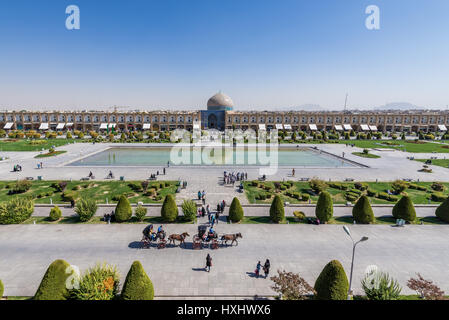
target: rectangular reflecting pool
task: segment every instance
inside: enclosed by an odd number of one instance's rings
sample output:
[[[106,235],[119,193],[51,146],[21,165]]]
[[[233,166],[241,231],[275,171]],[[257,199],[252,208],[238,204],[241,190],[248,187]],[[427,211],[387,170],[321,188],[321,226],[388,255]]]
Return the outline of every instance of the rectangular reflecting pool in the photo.
[[[356,163],[348,161],[334,155],[309,148],[285,149],[274,150],[266,149],[257,149],[254,147],[221,147],[217,148],[203,147],[184,147],[113,147],[67,164],[70,166],[162,166],[170,162],[170,166],[269,166],[277,163],[278,166],[326,168],[353,167],[363,166]]]

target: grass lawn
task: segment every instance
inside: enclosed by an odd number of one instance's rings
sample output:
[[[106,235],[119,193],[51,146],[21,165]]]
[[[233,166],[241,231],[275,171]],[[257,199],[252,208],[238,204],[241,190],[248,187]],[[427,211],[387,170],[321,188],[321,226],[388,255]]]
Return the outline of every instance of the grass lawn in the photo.
[[[367,158],[380,158],[380,156],[374,154],[359,152],[353,152],[352,154],[360,157]]]
[[[60,154],[66,153],[68,151],[63,150],[61,151],[56,151],[37,155],[37,156],[34,157],[36,158],[42,158],[56,156]]]
[[[346,143],[353,144],[357,147],[362,148],[387,148],[401,150],[405,150],[412,153],[429,153],[433,152],[444,153],[449,153],[449,146],[441,144],[428,141],[424,141],[420,140],[417,144],[412,140],[349,140],[339,140],[339,143],[346,144]]]
[[[41,216],[37,217],[32,217],[21,224],[34,224],[34,222],[37,224],[107,224],[107,222],[103,221],[103,217],[95,216],[90,220],[86,222],[80,222],[78,216],[73,216],[67,217],[63,217],[58,221],[50,221],[48,217]],[[138,221],[134,216],[128,221],[119,224],[171,224],[163,221],[162,217],[158,216],[148,216],[143,219],[143,221]],[[186,221],[180,216],[177,221],[173,222],[173,224],[194,224],[190,221]],[[112,224],[116,224],[113,221]]]
[[[109,203],[116,203],[117,201],[112,200],[114,196],[119,196],[125,193],[131,203],[137,203],[141,201],[144,203],[161,203],[167,194],[175,194],[177,181],[165,181],[149,182],[148,191],[153,186],[158,185],[157,194],[158,198],[151,196],[146,196],[143,191],[134,191],[129,184],[140,184],[141,181],[89,181],[85,182],[79,181],[67,181],[66,191],[74,193],[79,197],[85,197],[94,199],[99,203],[106,203],[107,198]],[[7,185],[14,185],[16,182],[6,181],[0,181],[0,201],[6,201],[16,196],[21,197],[32,197],[36,203],[50,204],[50,197],[54,204],[68,203],[62,200],[62,192],[59,192],[51,185],[59,181],[32,181],[30,190],[16,195],[9,195]],[[164,188],[159,188],[162,183]],[[167,187],[164,186],[167,182]]]
[[[449,159],[433,159],[430,161],[432,161],[431,165],[434,165],[446,168],[449,168]],[[417,161],[424,163],[428,160],[426,159],[414,159]]]
[[[37,151],[48,150],[53,146],[57,147],[62,146],[75,141],[75,139],[65,139],[59,138],[61,139],[39,139],[35,140],[23,139],[10,139],[0,140],[0,151]]]
[[[312,204],[316,203],[318,199],[318,195],[313,194],[311,190],[308,182],[294,182],[292,187],[276,193],[281,197],[282,201],[297,204],[307,204],[309,201],[302,201],[287,195],[287,191],[294,192],[298,192],[302,194],[309,194]],[[260,193],[271,193],[272,195],[275,193],[274,182],[258,182],[259,186],[264,186],[271,187],[271,191],[268,192],[263,189],[251,185],[252,181],[244,181],[244,187],[245,193],[250,203],[255,203],[259,204],[272,202],[273,196],[270,199],[262,200],[255,199]],[[430,187],[433,182],[414,182],[414,184],[427,188],[427,191],[422,191],[408,188],[406,191],[411,198],[414,204],[429,204],[429,195],[434,192]],[[345,197],[346,191],[330,187],[326,190],[331,194],[334,204],[345,204],[347,201]],[[368,185],[369,189],[374,191],[378,194],[380,192],[387,192],[387,190],[392,190],[391,186],[391,182],[364,182]],[[369,196],[371,204],[395,204],[395,201],[390,201]],[[346,186],[350,189],[354,189],[354,183],[346,183],[342,182],[341,184]],[[449,183],[442,183],[445,187],[445,194],[449,189]],[[430,201],[430,204],[438,204],[441,202]]]

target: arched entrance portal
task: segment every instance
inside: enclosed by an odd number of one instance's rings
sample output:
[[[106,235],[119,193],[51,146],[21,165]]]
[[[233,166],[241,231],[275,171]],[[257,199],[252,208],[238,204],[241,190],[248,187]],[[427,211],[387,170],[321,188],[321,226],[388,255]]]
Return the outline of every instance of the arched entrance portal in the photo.
[[[218,127],[217,118],[215,114],[210,114],[208,118],[208,128],[211,129],[217,129]]]

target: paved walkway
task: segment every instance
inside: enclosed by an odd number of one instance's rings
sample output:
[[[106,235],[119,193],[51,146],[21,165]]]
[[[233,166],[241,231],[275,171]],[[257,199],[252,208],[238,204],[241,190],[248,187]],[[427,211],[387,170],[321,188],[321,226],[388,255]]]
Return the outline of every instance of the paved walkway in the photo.
[[[273,294],[270,280],[251,276],[258,260],[270,259],[272,267],[271,274],[275,274],[277,269],[298,272],[312,285],[326,263],[333,259],[340,259],[349,277],[352,248],[352,243],[340,226],[330,225],[315,226],[309,225],[235,225],[219,224],[217,228],[218,234],[241,232],[243,237],[237,246],[212,250],[192,250],[189,237],[187,248],[138,249],[142,225],[114,225],[22,225],[0,226],[0,277],[5,285],[5,295],[29,296],[34,294],[47,267],[53,260],[61,258],[79,267],[83,271],[97,263],[106,262],[117,265],[123,282],[133,260],[140,260],[154,284],[156,296],[219,296],[228,295],[235,297]],[[353,285],[356,293],[361,293],[360,282],[367,266],[375,264],[400,282],[404,294],[412,293],[406,286],[406,281],[417,272],[434,281],[445,291],[449,293],[449,250],[447,246],[449,226],[408,226],[401,228],[386,226],[361,226],[350,226],[355,240],[368,235],[369,240],[358,245],[355,263]],[[166,227],[169,234],[188,231],[191,236],[196,233],[196,225],[171,225]],[[203,270],[207,253],[213,257],[213,266],[210,274]]]

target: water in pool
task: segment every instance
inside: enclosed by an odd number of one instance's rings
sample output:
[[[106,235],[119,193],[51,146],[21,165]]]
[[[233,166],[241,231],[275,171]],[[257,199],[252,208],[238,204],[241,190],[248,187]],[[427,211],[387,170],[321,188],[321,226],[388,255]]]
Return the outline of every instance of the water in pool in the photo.
[[[355,164],[345,161],[340,158],[308,148],[290,149],[280,149],[276,152],[270,152],[268,148],[264,150],[253,148],[245,148],[241,147],[231,148],[210,148],[188,148],[178,151],[182,148],[154,147],[114,147],[68,164],[71,166],[159,166],[166,165],[169,160],[171,166],[191,166],[267,166],[272,165],[276,160],[278,166],[315,167],[332,168],[339,167],[355,167]]]

